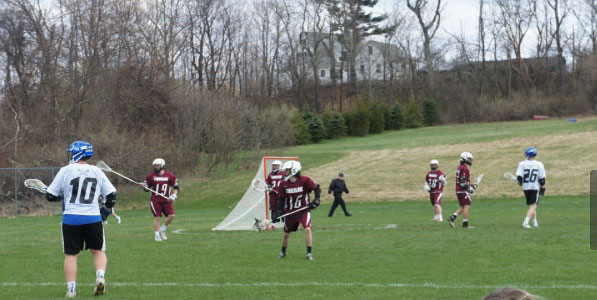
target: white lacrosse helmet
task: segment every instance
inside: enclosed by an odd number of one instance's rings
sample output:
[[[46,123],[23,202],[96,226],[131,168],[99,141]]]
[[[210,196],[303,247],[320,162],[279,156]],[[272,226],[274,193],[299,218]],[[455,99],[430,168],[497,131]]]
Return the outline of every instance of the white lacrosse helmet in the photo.
[[[159,165],[161,170],[162,169],[164,168],[166,163],[164,159],[160,158],[156,158],[153,162],[152,165]]]
[[[470,165],[472,165],[473,156],[472,153],[468,152],[462,152],[460,156],[460,161],[462,162],[466,162]]]
[[[279,165],[281,168],[282,164],[280,160],[276,160],[272,162],[272,165]]]
[[[289,172],[286,177],[285,180],[289,180],[291,178],[290,177],[294,176],[301,171],[301,166],[300,162],[296,161],[287,161],[282,168],[282,169],[286,171],[289,170]]]
[[[434,159],[430,161],[430,165],[433,165],[434,164],[438,166],[439,168],[439,164],[438,160]]]

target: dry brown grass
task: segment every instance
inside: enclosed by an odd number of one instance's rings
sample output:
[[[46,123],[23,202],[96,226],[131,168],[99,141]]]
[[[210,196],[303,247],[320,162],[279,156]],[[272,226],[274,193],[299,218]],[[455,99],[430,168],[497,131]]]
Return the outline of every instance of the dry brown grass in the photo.
[[[539,153],[537,159],[544,163],[547,175],[547,195],[572,195],[589,193],[589,175],[591,170],[597,168],[597,132],[591,131],[573,134],[518,138],[482,143],[470,143],[455,145],[442,145],[404,149],[390,149],[374,151],[355,151],[338,161],[307,170],[307,174],[321,183],[326,192],[328,181],[336,177],[339,170],[343,172],[354,201],[364,202],[387,201],[422,200],[429,199],[423,188],[424,177],[429,169],[428,164],[431,159],[439,159],[440,168],[445,172],[458,163],[459,155],[462,151],[471,151],[475,157],[471,172],[473,179],[480,174],[486,174],[473,198],[478,197],[522,196],[521,190],[516,183],[503,179],[504,172],[515,173],[518,163],[524,159],[524,149],[529,146],[537,146]],[[444,199],[455,200],[454,185],[455,170],[448,175],[448,183],[444,190]],[[330,202],[330,198],[325,197],[324,202]]]

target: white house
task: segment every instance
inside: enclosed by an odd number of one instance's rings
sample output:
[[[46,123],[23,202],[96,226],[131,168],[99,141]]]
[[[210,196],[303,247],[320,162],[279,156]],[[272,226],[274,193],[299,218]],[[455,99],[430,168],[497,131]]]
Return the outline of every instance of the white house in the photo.
[[[307,32],[302,32],[300,36],[300,50],[298,54],[299,59],[305,67],[307,77],[313,78],[313,65],[315,65],[322,85],[329,85],[332,81],[332,76],[336,76],[336,83],[347,82],[350,70],[350,66],[348,62],[348,49],[342,45],[342,35],[337,34],[331,35],[325,33]],[[355,61],[356,75],[358,81],[376,81],[391,80],[399,77],[406,72],[406,64],[402,62],[399,48],[395,45],[372,40],[368,40],[358,46]],[[332,73],[333,67],[336,71]]]

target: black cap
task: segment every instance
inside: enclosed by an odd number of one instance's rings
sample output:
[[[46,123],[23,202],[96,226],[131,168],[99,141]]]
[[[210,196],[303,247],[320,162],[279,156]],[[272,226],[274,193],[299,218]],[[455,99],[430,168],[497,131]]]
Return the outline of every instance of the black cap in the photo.
[[[341,171],[338,175],[338,177],[344,177],[344,175]]]

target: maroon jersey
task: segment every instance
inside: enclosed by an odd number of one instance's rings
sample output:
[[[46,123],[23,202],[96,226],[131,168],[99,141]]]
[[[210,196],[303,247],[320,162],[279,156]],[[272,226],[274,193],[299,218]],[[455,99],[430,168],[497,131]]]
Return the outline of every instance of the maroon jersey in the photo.
[[[177,184],[177,179],[175,175],[169,171],[164,171],[164,173],[160,175],[160,174],[153,172],[146,177],[145,182],[149,188],[157,192],[166,196],[166,198],[170,196],[171,188]],[[156,193],[151,192],[151,200],[159,202],[168,202],[165,198],[155,194]]]
[[[462,164],[457,168],[456,175],[456,193],[468,193],[468,188],[470,185],[470,175],[468,167],[466,164]],[[459,184],[463,181],[463,179],[467,186],[463,187]]]
[[[444,185],[440,179],[441,176],[445,176],[441,170],[437,170],[433,171],[433,170],[427,173],[425,180],[429,186],[431,188],[430,193],[442,193],[443,191]]]
[[[266,179],[266,183],[267,185],[272,187],[272,191],[270,191],[270,195],[279,193],[279,188],[284,179],[284,172],[280,170],[277,173],[271,172]]]
[[[305,207],[305,206],[309,205],[310,201],[309,194],[316,189],[316,183],[307,176],[301,176],[293,183],[284,180],[281,184],[280,192],[279,196],[285,198],[284,208],[285,212],[289,213]],[[303,212],[299,212],[299,214],[290,215],[290,217],[295,217],[299,216]]]

